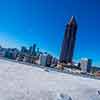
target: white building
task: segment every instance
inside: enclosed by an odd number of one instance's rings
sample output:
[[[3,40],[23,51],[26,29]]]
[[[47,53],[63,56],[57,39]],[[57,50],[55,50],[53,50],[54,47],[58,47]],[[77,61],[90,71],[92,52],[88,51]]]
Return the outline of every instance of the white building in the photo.
[[[52,62],[52,56],[46,53],[42,54],[40,54],[39,60],[39,64],[43,66],[50,66]]]
[[[86,58],[82,58],[80,62],[80,66],[82,74],[83,73],[88,73],[86,72],[90,73],[91,67],[92,62],[91,59]]]
[[[46,66],[47,56],[47,54],[40,54],[39,59],[39,64],[43,66]]]

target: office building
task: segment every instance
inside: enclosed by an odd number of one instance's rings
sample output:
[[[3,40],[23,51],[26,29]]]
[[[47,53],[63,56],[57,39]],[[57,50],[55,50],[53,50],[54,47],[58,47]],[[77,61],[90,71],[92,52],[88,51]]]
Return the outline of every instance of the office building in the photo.
[[[39,59],[39,64],[43,66],[46,66],[47,56],[46,52],[45,54],[40,54]]]
[[[52,63],[51,64],[56,66],[58,63],[58,59],[54,57],[52,59]]]
[[[80,66],[82,74],[83,73],[90,73],[92,64],[92,60],[91,59],[83,58],[82,58],[80,62]]]
[[[33,46],[30,46],[29,50],[29,54],[35,56],[36,56],[36,44],[33,44]]]
[[[46,66],[50,67],[48,66],[50,66],[52,62],[52,58],[54,58],[49,54],[47,55]]]
[[[36,56],[36,44],[33,44],[32,48],[32,52],[33,56]]]
[[[44,53],[42,54],[40,54],[39,59],[40,65],[45,66],[50,66],[52,62],[52,56],[50,54]]]
[[[69,22],[66,27],[63,41],[61,49],[60,59],[60,63],[71,63],[72,61],[73,54],[75,45],[76,36],[77,26],[76,22],[75,17],[72,16]]]

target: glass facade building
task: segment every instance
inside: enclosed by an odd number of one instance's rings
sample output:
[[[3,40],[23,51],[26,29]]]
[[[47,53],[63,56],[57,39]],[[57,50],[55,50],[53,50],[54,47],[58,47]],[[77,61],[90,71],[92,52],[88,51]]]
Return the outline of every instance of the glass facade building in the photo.
[[[65,32],[63,41],[61,49],[60,60],[61,63],[71,63],[72,61],[73,54],[75,45],[76,36],[77,26],[76,21],[74,16],[72,16],[68,24],[67,24]]]

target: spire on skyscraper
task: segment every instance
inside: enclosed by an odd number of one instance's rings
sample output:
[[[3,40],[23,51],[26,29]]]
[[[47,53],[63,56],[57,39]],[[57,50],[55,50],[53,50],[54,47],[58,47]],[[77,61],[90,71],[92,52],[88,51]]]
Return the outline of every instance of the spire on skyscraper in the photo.
[[[69,25],[76,25],[76,21],[74,16],[72,16],[69,21],[68,24]]]

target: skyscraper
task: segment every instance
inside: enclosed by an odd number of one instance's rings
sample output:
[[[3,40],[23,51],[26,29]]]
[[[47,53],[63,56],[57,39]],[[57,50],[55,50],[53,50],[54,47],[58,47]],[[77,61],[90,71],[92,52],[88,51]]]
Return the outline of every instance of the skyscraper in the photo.
[[[36,55],[36,44],[33,44],[33,46],[30,46],[29,51],[30,54],[34,56]]]
[[[74,16],[72,16],[66,27],[63,41],[61,51],[60,58],[60,62],[63,63],[69,63],[70,62],[71,64],[72,60],[74,49],[76,37],[77,26],[76,21]]]
[[[33,44],[32,51],[33,55],[36,56],[36,44]]]

